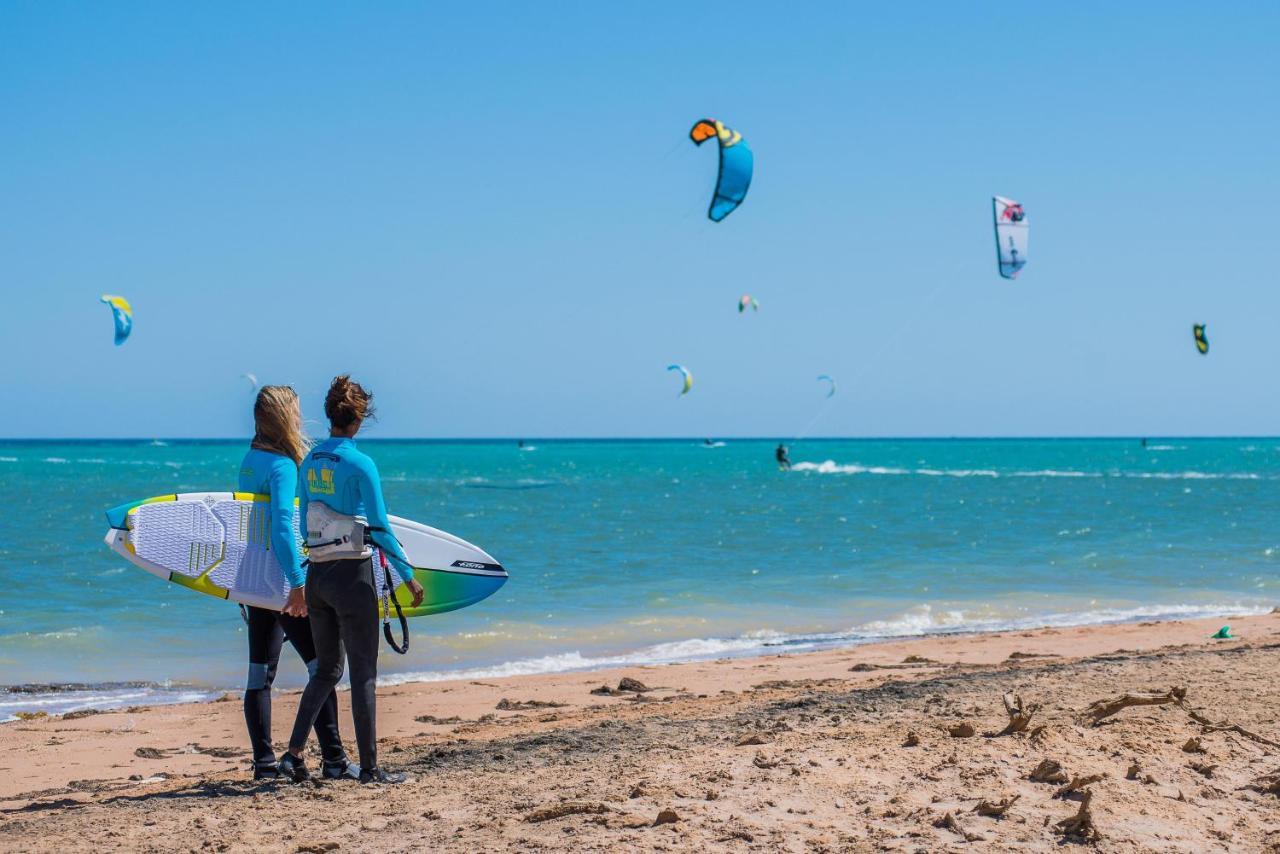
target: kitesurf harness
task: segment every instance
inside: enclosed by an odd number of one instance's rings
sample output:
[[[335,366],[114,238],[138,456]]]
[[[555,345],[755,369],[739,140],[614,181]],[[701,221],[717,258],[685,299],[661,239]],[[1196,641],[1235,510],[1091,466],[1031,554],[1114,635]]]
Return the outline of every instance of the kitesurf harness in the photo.
[[[373,557],[375,543],[368,534],[378,532],[394,537],[388,529],[368,526],[367,518],[339,513],[322,502],[313,501],[308,504],[306,524],[306,545],[308,556],[304,566],[314,561],[358,560]],[[385,551],[379,547],[377,551],[378,563],[384,574],[384,582],[381,605],[384,635],[391,648],[399,654],[407,653],[409,646],[408,625],[400,604],[394,593],[395,588]],[[393,636],[390,624],[390,610],[393,605],[401,626],[402,642],[397,644]]]

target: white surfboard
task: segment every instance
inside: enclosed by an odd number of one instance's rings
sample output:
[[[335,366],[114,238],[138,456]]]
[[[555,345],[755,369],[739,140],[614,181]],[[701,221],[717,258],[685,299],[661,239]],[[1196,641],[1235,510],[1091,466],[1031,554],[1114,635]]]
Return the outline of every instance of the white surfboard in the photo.
[[[269,544],[269,497],[241,492],[204,492],[173,494],[127,503],[106,512],[110,527],[104,541],[114,552],[151,574],[208,595],[258,607],[281,610],[290,588]],[[411,520],[389,515],[392,532],[400,542],[426,595],[419,608],[409,608],[410,596],[404,584],[394,591],[406,616],[419,616],[456,610],[487,598],[499,589],[508,577],[504,568],[485,551],[453,535]],[[375,581],[381,598],[385,585],[381,553],[375,550]],[[294,513],[294,535],[300,545],[298,513]]]

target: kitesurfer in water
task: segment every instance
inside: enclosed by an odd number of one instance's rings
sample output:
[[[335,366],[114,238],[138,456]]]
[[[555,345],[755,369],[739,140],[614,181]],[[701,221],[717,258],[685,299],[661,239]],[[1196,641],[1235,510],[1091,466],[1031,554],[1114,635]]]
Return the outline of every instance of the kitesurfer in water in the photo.
[[[372,549],[364,544],[371,541],[392,566],[379,572],[394,570],[410,591],[414,609],[424,601],[423,587],[413,578],[413,568],[391,531],[376,464],[357,448],[354,438],[367,418],[372,416],[372,395],[346,375],[334,378],[325,400],[325,411],[330,423],[330,438],[315,446],[300,465],[299,511],[305,528],[310,560],[305,601],[317,650],[317,664],[301,698],[287,754],[280,760],[280,772],[300,783],[309,776],[301,755],[313,722],[342,676],[344,652],[350,671],[351,702],[359,753],[361,783],[401,783],[406,775],[387,772],[377,765],[376,720],[376,687],[379,615]]]
[[[775,458],[777,463],[781,469],[788,470],[793,466],[789,458],[789,451],[785,444],[779,443],[775,451]]]
[[[268,504],[255,511],[268,513],[269,546],[289,582],[290,592],[282,612],[250,606],[245,607],[249,649],[248,675],[244,697],[244,713],[254,758],[254,779],[278,778],[279,772],[271,734],[272,687],[284,640],[288,640],[311,673],[316,665],[316,653],[305,601],[306,569],[302,566],[294,533],[295,498],[297,493],[298,465],[308,450],[296,393],[289,386],[265,386],[258,391],[254,406],[255,436],[240,466],[238,490],[271,497]],[[336,692],[330,691],[320,702],[313,726],[323,755],[322,775],[327,779],[358,778],[359,768],[348,760],[339,733]]]

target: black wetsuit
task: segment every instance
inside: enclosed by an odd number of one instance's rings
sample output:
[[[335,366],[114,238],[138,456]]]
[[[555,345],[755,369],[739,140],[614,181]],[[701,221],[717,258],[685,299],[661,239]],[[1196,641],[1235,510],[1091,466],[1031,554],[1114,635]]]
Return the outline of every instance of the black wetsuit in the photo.
[[[276,674],[284,639],[288,640],[310,672],[314,669],[317,657],[310,624],[307,618],[294,617],[275,611],[248,606],[249,673],[244,698],[244,712],[253,752],[255,769],[264,770],[276,766],[276,759],[271,736],[272,685]],[[331,691],[322,700],[314,720],[314,728],[325,762],[335,764],[345,762],[346,756],[339,732],[336,693]]]
[[[367,771],[377,768],[376,735],[376,689],[377,659],[380,642],[380,624],[372,558],[310,563],[305,593],[316,654],[316,667],[303,693],[290,742],[290,748],[299,750],[305,745],[308,732],[342,677],[344,653],[350,668],[351,703],[361,767]]]
[[[779,445],[775,452],[775,458],[779,466],[787,469],[791,468],[791,462],[789,458],[788,451],[785,445]]]

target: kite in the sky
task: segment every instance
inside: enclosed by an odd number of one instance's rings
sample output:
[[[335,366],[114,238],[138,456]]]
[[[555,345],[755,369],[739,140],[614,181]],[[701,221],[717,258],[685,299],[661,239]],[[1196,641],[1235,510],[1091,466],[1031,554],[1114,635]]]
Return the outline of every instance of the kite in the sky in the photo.
[[[837,387],[835,380],[830,376],[825,374],[818,377],[818,381],[824,381],[830,384],[826,397],[828,399],[834,396]]]
[[[693,379],[691,374],[688,369],[681,365],[677,364],[672,364],[667,367],[667,371],[679,371],[682,377],[682,389],[679,396],[687,394],[691,390],[693,383]]]
[[[758,311],[759,307],[759,302],[753,297],[745,294],[738,300],[738,310],[741,315],[749,306],[754,311]]]
[[[736,209],[745,198],[753,176],[753,155],[740,133],[724,126],[720,121],[713,119],[700,119],[690,130],[690,139],[699,146],[713,138],[718,140],[719,156],[719,167],[715,191],[708,210],[708,217],[715,222],[720,222]]]
[[[1201,355],[1207,355],[1209,348],[1209,343],[1206,336],[1206,324],[1193,324],[1193,334],[1196,348]]]
[[[259,382],[255,374],[247,372],[240,375],[241,377],[247,380],[252,386],[252,390],[256,392],[259,387]]]
[[[113,313],[115,336],[114,341],[117,346],[123,344],[129,337],[133,323],[132,309],[128,301],[121,296],[109,295],[103,295],[100,301],[109,305]]]
[[[998,263],[1000,275],[1008,279],[1014,279],[1027,262],[1027,253],[1029,226],[1026,213],[1021,203],[996,195],[993,199],[994,220],[998,254]]]

